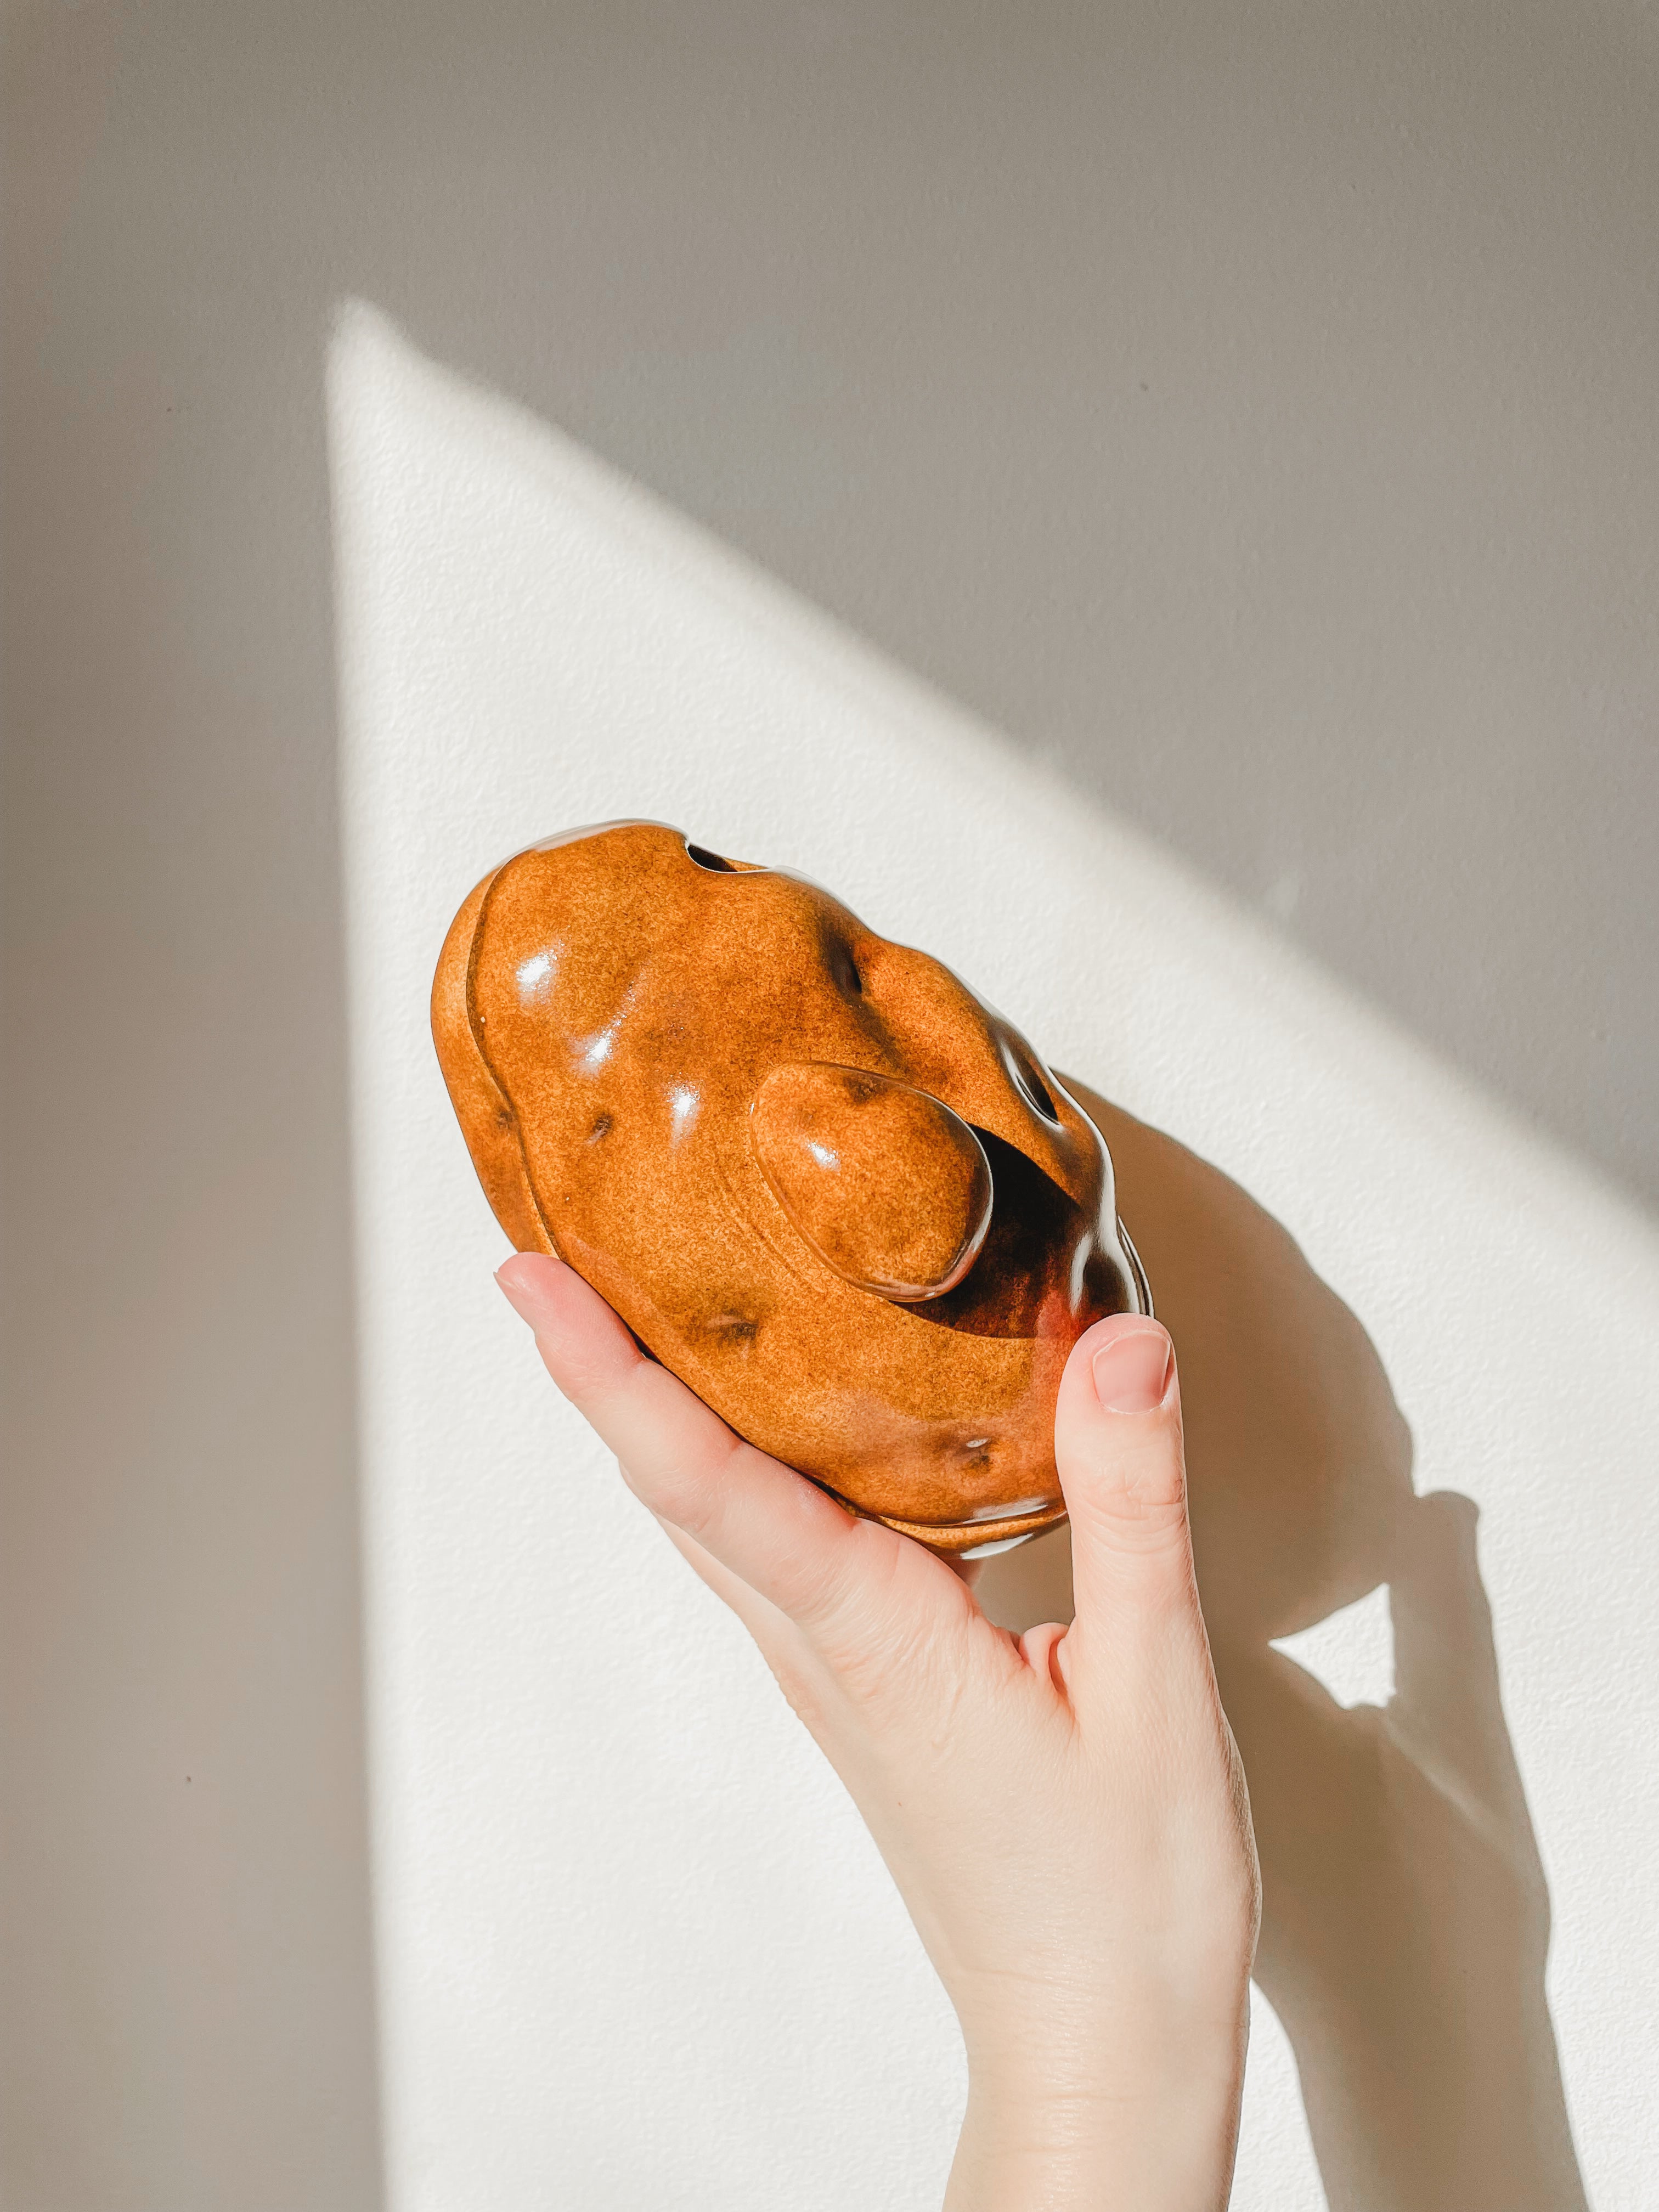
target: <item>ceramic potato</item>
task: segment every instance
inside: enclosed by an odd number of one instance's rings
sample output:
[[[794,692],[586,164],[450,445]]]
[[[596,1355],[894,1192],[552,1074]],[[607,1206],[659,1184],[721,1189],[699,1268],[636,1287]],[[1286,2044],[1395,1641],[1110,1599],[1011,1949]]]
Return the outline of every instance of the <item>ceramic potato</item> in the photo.
[[[665,825],[632,821],[571,832],[516,855],[478,884],[452,924],[434,981],[433,1031],[448,1090],[486,1195],[517,1249],[556,1253],[599,1291],[647,1349],[743,1435],[866,1513],[943,1551],[977,1554],[1020,1540],[1064,1517],[1053,1455],[1053,1408],[1066,1356],[1082,1330],[1106,1314],[1151,1310],[1143,1273],[1115,1213],[1111,1164],[1100,1133],[1017,1032],[933,958],[878,938],[834,898],[799,878],[708,854]]]

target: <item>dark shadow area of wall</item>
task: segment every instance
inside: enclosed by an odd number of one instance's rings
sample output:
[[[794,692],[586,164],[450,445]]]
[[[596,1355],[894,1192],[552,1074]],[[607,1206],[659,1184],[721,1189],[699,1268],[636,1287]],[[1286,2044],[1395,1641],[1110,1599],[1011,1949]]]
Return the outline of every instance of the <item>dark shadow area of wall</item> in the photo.
[[[239,165],[240,125],[204,138],[167,112],[185,86],[219,107],[224,88],[192,71],[187,24],[142,12],[52,9],[13,21],[7,71],[4,533],[5,1522],[0,1559],[4,1693],[0,2202],[19,2212],[364,2212],[381,2201],[364,1755],[345,1061],[321,346],[326,292],[298,233]]]
[[[1623,8],[923,7],[617,4],[18,4],[7,23],[4,539],[8,1660],[7,2153],[34,2208],[366,2203],[378,2188],[354,1480],[347,1147],[322,354],[331,311],[349,293],[384,306],[437,356],[532,405],[1279,917],[1321,957],[1650,1200],[1659,1194],[1656,701],[1650,554],[1659,521],[1659,283],[1650,231],[1659,191],[1659,64],[1650,25]]]

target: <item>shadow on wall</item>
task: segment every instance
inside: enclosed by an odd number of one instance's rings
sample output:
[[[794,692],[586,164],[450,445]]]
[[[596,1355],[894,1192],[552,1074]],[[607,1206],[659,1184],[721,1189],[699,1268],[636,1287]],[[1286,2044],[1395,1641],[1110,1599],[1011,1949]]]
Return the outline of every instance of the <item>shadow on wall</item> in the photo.
[[[1119,1196],[1179,1352],[1198,1573],[1224,1700],[1246,1766],[1263,1876],[1263,1922],[1256,1976],[1291,2038],[1316,2151],[1332,2212],[1568,2212],[1584,2204],[1545,1990],[1548,1895],[1501,1705],[1491,1620],[1476,1558],[1474,1506],[1456,1493],[1413,1494],[1411,1440],[1370,1339],[1279,1224],[1229,1179],[1180,1146],[1073,1085],[1106,1134],[1118,1172]],[[1385,1582],[1390,1589],[1397,1685],[1388,1707],[1345,1710],[1271,1641],[1316,1623]],[[1068,1536],[1064,1529],[982,1568],[977,1594],[990,1617],[1016,1629],[1071,1614]]]

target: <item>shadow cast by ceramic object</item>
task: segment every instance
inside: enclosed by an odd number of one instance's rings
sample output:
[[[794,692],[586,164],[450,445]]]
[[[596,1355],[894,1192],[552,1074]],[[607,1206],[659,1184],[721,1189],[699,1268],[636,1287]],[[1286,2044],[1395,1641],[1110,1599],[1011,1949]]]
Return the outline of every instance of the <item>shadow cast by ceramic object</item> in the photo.
[[[1176,1144],[1072,1084],[1112,1147],[1121,1198],[1180,1355],[1195,1559],[1224,1698],[1246,1766],[1263,1875],[1263,1925],[1256,1973],[1293,2044],[1322,2176],[1335,2212],[1564,2212],[1583,2203],[1544,1983],[1549,1929],[1547,1891],[1501,1705],[1492,1622],[1477,1564],[1474,1506],[1455,1493],[1413,1494],[1411,1438],[1366,1334],[1279,1225],[1234,1183]],[[1346,1709],[1273,1643],[1384,1583],[1390,1592],[1397,1686],[1387,1706]],[[983,1567],[976,1588],[988,1613],[1011,1627],[1071,1615],[1069,1540],[1064,1529]]]

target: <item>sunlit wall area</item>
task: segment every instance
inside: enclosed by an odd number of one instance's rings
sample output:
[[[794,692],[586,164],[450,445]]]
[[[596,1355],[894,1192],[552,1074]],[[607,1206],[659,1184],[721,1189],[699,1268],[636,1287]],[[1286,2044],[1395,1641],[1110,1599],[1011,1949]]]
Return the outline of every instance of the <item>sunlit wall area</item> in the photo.
[[[1452,1739],[1484,1731],[1490,1771],[1512,1742],[1555,1909],[1550,1997],[1584,2170],[1596,2204],[1637,2207],[1651,2167],[1656,1778],[1649,1755],[1659,1640],[1649,1595],[1659,1548],[1647,1502],[1659,1448],[1659,1245],[1637,1215],[1192,876],[547,428],[428,363],[380,319],[356,308],[341,323],[332,373],[360,1304],[375,1895],[389,2186],[397,2204],[532,2205],[559,2175],[571,2201],[724,2206],[799,2203],[910,2205],[941,2183],[961,2078],[956,2038],[868,1840],[731,1623],[677,1561],[546,1385],[488,1276],[501,1249],[445,1098],[422,1018],[434,957],[452,911],[488,865],[539,834],[631,813],[673,821],[718,850],[792,866],[835,886],[877,929],[936,950],[1040,1040],[1052,1059],[1218,1162],[1285,1224],[1376,1343],[1415,1438],[1417,1487],[1474,1499],[1504,1698],[1449,1717]],[[1266,2008],[1259,2014],[1237,2203],[1266,2209],[1323,2202],[1288,2044]],[[1450,1845],[1426,1826],[1381,1838],[1456,1943],[1472,1903]],[[1310,1649],[1346,1699],[1390,1692],[1364,1607]],[[1389,1984],[1431,2042],[1444,1987]],[[1474,1646],[1437,1663],[1453,1701],[1480,1672]],[[1468,1954],[1500,1996],[1516,1966],[1498,1947]],[[1318,2146],[1337,2171],[1358,2114]]]

